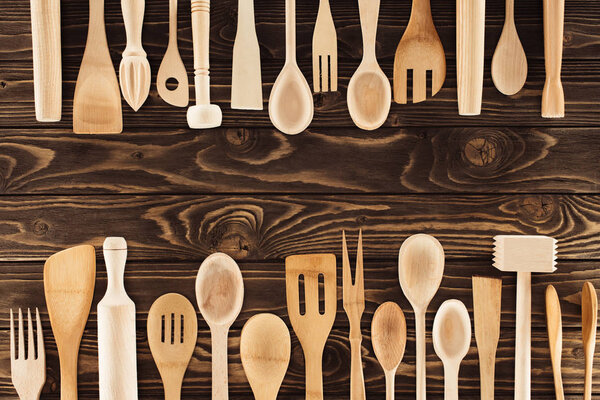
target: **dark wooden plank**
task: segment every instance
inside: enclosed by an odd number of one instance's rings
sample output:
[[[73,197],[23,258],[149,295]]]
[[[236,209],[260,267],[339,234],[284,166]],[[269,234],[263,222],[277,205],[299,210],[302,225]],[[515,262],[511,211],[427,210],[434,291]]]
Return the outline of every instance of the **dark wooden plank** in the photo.
[[[381,129],[365,137],[360,129],[311,129],[309,134],[289,137],[272,129],[217,129],[211,134],[185,130],[166,130],[140,131],[125,135],[112,136],[66,135],[60,130],[27,130],[6,130],[0,133],[0,191],[4,194],[91,194],[114,193],[132,194],[173,193],[185,194],[224,193],[341,193],[480,192],[600,192],[600,176],[590,165],[597,163],[600,138],[596,129],[526,128],[461,128],[447,129],[431,128]]]

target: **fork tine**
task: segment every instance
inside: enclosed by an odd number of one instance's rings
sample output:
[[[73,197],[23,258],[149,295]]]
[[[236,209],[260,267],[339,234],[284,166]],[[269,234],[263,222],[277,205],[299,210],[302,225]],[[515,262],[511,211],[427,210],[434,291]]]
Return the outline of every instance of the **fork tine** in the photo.
[[[183,342],[182,325],[182,320],[183,316],[180,314],[176,314],[174,324],[175,322],[174,335],[174,344],[179,344]],[[185,320],[183,323],[185,324]]]
[[[330,90],[329,87],[329,64],[330,56],[328,55],[323,55],[318,58],[320,58],[321,66],[321,87],[323,92],[327,92]]]
[[[357,249],[357,253],[355,277],[355,286],[358,292],[357,296],[359,301],[364,301],[364,290],[363,267],[363,260],[362,237],[362,230],[363,229],[359,230],[359,235]]]
[[[27,314],[28,318],[27,322],[28,328],[28,340],[27,359],[35,359],[35,346],[33,332],[33,327],[30,309],[28,306]]]
[[[23,317],[21,308],[19,308],[19,313],[18,330],[19,328],[18,337],[19,341],[18,346],[18,359],[24,360],[25,356],[25,349],[24,336]]]
[[[11,308],[10,311],[10,355],[11,361],[15,361],[15,344],[14,323],[13,312]]]
[[[399,67],[398,68],[394,67],[394,99],[396,103],[403,104],[407,104],[407,69]]]
[[[329,72],[330,80],[330,91],[334,92],[338,90],[337,85],[338,76],[337,75],[337,54],[329,56],[330,62],[330,68]]]
[[[43,334],[39,312],[38,308],[36,306],[36,319],[37,341],[37,351],[38,355],[37,359],[40,360],[45,360],[45,354],[44,341]]]
[[[321,92],[320,77],[320,57],[313,52],[312,62],[313,64],[313,91],[316,93]]]
[[[342,231],[342,240],[343,260],[342,258],[343,266],[343,294],[344,300],[349,300],[346,298],[349,294],[349,290],[352,283],[349,258],[346,239],[345,232],[346,231]]]
[[[427,92],[426,77],[427,73],[426,70],[421,70],[413,69],[413,103],[421,102],[426,100]]]

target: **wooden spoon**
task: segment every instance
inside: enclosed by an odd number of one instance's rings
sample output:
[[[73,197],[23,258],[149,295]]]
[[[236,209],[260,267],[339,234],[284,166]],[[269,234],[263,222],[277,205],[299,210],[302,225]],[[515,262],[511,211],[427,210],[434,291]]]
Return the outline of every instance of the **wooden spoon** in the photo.
[[[387,118],[391,103],[391,87],[388,79],[381,69],[377,61],[375,51],[377,26],[380,0],[359,0],[359,7],[363,44],[363,58],[360,65],[353,75],[348,86],[347,102],[350,115],[353,121],[360,129],[373,130],[381,126]]]
[[[582,306],[582,323],[583,343],[585,359],[585,373],[584,396],[584,400],[592,400],[592,374],[596,340],[598,304],[597,294],[595,289],[591,282],[585,282],[583,286],[581,302]]]
[[[223,253],[214,253],[205,259],[199,269],[196,280],[195,287],[197,302],[201,313],[211,330],[212,353],[212,399],[220,399],[224,400],[228,398],[228,375],[227,340],[229,328],[238,316],[242,306],[244,294],[243,279],[237,263],[229,256]]]
[[[527,61],[526,56],[517,32],[514,20],[514,0],[506,0],[505,21],[501,35],[492,59],[491,69],[492,79],[497,89],[502,93],[506,95],[513,95],[520,91],[526,81],[527,75]]]
[[[425,317],[425,313],[430,302],[437,291],[442,280],[444,268],[444,251],[438,240],[432,236],[425,234],[415,234],[406,239],[399,250],[399,282],[404,294],[414,309],[416,330],[416,400],[422,400],[426,399]]]
[[[400,307],[395,302],[386,302],[378,307],[373,317],[371,328],[373,350],[384,371],[386,379],[386,400],[393,400],[395,391],[395,374],[404,354],[406,342],[406,323],[404,315]]]
[[[555,391],[557,400],[564,400],[564,395],[561,371],[562,334],[561,310],[558,296],[556,290],[552,285],[548,285],[546,289],[546,308],[547,328],[551,360],[553,372]]]
[[[291,352],[291,340],[289,331],[283,320],[274,314],[262,313],[253,316],[247,321],[242,330],[240,342],[240,354],[242,365],[253,392],[256,400],[271,400],[275,399],[288,368]]]
[[[468,312],[464,304],[460,300],[452,299],[444,302],[437,311],[433,324],[432,337],[434,348],[436,353],[442,361],[444,366],[444,372],[445,400],[458,400],[458,380],[460,363],[467,353],[470,347],[471,339],[471,324]]]
[[[295,0],[286,0],[286,61],[272,88],[269,100],[269,114],[271,121],[276,128],[285,134],[294,135],[304,131],[313,119],[314,109],[313,99],[311,90],[304,76],[297,65],[296,54]]]
[[[44,266],[44,288],[47,307],[51,325],[59,353],[60,366],[61,400],[77,400],[77,366],[79,346],[88,317],[93,297],[95,283],[96,263],[94,246],[88,245],[82,245],[64,250],[49,257]]]

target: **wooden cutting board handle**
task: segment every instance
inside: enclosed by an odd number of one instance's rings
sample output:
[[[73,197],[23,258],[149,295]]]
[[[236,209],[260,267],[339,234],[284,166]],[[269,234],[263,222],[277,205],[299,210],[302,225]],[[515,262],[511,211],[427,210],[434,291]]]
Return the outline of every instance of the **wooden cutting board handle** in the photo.
[[[560,118],[564,117],[564,93],[561,78],[562,55],[563,47],[564,13],[565,0],[543,0],[544,48],[546,78],[542,95],[542,117],[549,118]]]

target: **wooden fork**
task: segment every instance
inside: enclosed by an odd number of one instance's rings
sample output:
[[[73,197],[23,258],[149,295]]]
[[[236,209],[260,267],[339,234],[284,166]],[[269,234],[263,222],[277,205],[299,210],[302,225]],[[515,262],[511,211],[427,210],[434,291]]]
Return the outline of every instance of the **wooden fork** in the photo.
[[[329,0],[320,0],[319,7],[313,37],[313,47],[312,51],[313,67],[313,82],[314,92],[318,92],[337,91],[337,39],[336,32],[330,8]]]
[[[10,311],[10,348],[11,370],[12,382],[21,400],[38,400],[46,379],[46,370],[45,353],[43,335],[38,309],[36,308],[37,353],[37,359],[35,356],[35,352],[36,343],[34,343],[32,320],[30,309],[28,309],[28,335],[27,356],[25,356],[25,345],[22,310],[19,307],[18,326],[18,354],[16,354],[15,345],[15,338],[13,314],[12,309]]]

